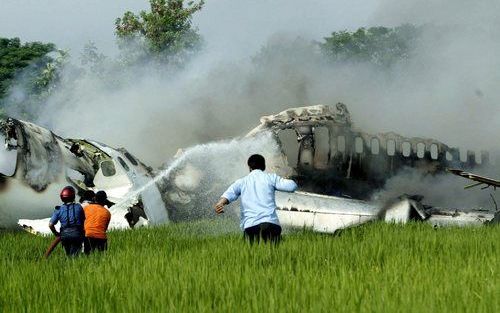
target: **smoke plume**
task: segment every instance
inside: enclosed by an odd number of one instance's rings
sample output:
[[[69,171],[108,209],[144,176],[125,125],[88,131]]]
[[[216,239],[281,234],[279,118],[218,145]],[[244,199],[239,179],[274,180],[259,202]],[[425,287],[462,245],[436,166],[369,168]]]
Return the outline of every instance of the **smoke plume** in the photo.
[[[356,23],[339,23],[338,28],[313,32],[319,28],[307,24],[303,32],[293,23],[272,22],[274,10],[261,10],[250,16],[241,7],[250,4],[234,1],[218,11],[207,5],[199,21],[217,21],[211,26],[216,34],[205,34],[207,49],[184,69],[166,74],[147,64],[133,66],[124,71],[109,71],[105,77],[90,73],[74,81],[67,72],[68,83],[57,90],[44,106],[36,121],[65,136],[90,138],[116,146],[123,146],[148,163],[157,166],[172,156],[177,149],[224,138],[243,135],[257,124],[260,116],[273,113],[289,107],[340,102],[347,104],[355,125],[369,132],[395,131],[403,135],[435,138],[448,144],[474,150],[497,150],[500,130],[500,44],[497,33],[500,23],[496,13],[500,10],[498,1],[488,0],[477,3],[463,0],[407,1],[382,0],[369,16],[368,22],[357,19]],[[322,57],[314,41],[320,41],[332,31],[365,26],[397,26],[405,23],[423,25],[423,32],[413,48],[413,57],[388,69],[382,70],[369,64],[358,63],[332,64]],[[432,194],[426,187],[435,183],[409,173],[388,184],[387,189],[401,191],[394,186],[413,186],[411,191]],[[250,45],[244,40],[247,33],[252,42],[261,40],[259,34],[247,32],[251,17],[268,23],[258,29],[270,35],[257,45]],[[311,4],[297,1],[287,5],[287,9],[296,12],[323,12],[320,2]],[[357,13],[351,1],[341,2],[336,11],[330,4],[331,16],[343,11]],[[247,16],[240,24],[220,16]],[[446,191],[459,192],[448,184],[440,184]],[[234,38],[232,42],[222,39],[226,32]],[[260,8],[265,5],[257,1]]]

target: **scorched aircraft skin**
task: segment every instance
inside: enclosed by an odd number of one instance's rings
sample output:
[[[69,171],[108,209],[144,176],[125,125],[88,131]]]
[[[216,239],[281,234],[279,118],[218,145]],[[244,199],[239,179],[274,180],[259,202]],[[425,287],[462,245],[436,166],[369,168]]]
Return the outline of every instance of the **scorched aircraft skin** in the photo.
[[[421,197],[404,195],[388,203],[376,203],[371,200],[373,194],[383,188],[386,181],[408,167],[429,175],[443,173],[449,168],[471,169],[489,164],[489,154],[483,151],[478,159],[471,150],[461,157],[458,149],[433,139],[404,137],[395,133],[371,134],[361,131],[353,125],[348,109],[344,104],[340,103],[333,106],[319,105],[289,109],[277,114],[261,118],[261,123],[243,138],[235,139],[241,142],[268,135],[277,148],[272,154],[266,156],[270,170],[284,176],[289,176],[299,182],[300,191],[290,194],[277,192],[276,199],[280,221],[284,227],[308,227],[320,232],[330,232],[376,220],[381,220],[404,223],[409,220],[421,220],[436,225],[481,225],[494,219],[495,211],[482,208],[441,208],[424,203]],[[20,218],[20,224],[36,232],[47,232],[46,221],[32,221],[50,216],[58,199],[59,190],[70,183],[80,191],[87,189],[107,191],[111,201],[119,204],[111,208],[112,216],[111,227],[133,227],[138,224],[156,224],[214,217],[212,205],[233,180],[220,174],[220,162],[208,150],[202,156],[181,152],[172,163],[169,173],[136,195],[132,192],[151,182],[154,172],[123,149],[115,149],[93,141],[61,138],[48,130],[28,122],[7,118],[0,123],[0,135],[5,142],[5,147],[0,154],[0,227],[13,227]],[[245,169],[239,162],[225,172]]]
[[[35,124],[11,118],[0,121],[0,138],[5,144],[0,150],[0,228],[11,228],[17,225],[19,219],[39,219],[51,216],[55,205],[60,203],[59,192],[64,186],[72,185],[80,192],[89,189],[96,190],[105,190],[111,202],[119,202],[131,190],[148,182],[152,175],[151,169],[140,162],[124,149],[115,149],[99,143],[85,140],[61,138],[48,130]],[[154,206],[147,206],[140,196],[127,208],[114,213],[111,224],[132,226],[149,215],[149,223],[162,223],[168,221],[168,214],[162,202],[159,190],[154,185],[148,192],[149,199],[160,199]]]
[[[444,208],[423,204],[421,197],[404,195],[388,203],[378,203],[371,201],[373,194],[383,188],[387,180],[409,167],[423,174],[433,175],[444,173],[449,167],[469,169],[489,164],[489,154],[482,151],[479,164],[473,151],[467,151],[466,158],[461,158],[459,148],[452,148],[437,140],[425,138],[407,138],[395,133],[369,134],[354,127],[347,107],[340,102],[334,106],[320,105],[289,109],[275,115],[262,117],[259,125],[247,134],[246,139],[269,133],[281,148],[280,153],[266,157],[271,165],[268,169],[283,176],[290,176],[299,183],[299,191],[291,194],[276,192],[276,201],[281,225],[296,227],[309,227],[318,232],[334,232],[339,229],[378,220],[404,223],[409,220],[423,220],[434,225],[481,225],[493,219],[494,211],[482,208]],[[197,158],[187,155],[184,163],[168,179],[163,181],[164,199],[173,215],[182,218],[183,212],[192,212],[203,206],[207,199],[217,199],[231,181],[220,181],[213,178],[218,171]],[[184,180],[186,169],[195,174],[188,189],[175,182]]]

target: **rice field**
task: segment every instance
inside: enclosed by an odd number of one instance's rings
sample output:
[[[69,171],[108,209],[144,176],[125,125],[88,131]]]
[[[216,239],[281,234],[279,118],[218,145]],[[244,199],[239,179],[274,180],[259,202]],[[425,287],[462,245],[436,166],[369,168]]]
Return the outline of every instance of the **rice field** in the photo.
[[[500,312],[500,227],[464,228],[445,228],[435,229],[425,224],[394,225],[377,223],[347,230],[337,235],[316,234],[305,230],[288,233],[280,246],[258,245],[250,246],[244,242],[233,221],[221,221],[171,225],[155,228],[111,232],[109,236],[110,247],[107,253],[67,260],[60,246],[48,261],[40,258],[53,238],[38,237],[22,232],[4,232],[0,234],[0,312]]]

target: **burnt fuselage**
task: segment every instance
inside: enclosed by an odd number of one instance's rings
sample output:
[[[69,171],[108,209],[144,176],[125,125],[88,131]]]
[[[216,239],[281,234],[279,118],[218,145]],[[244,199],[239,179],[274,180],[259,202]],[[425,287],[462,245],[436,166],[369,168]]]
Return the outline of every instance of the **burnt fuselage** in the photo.
[[[466,169],[489,163],[489,154],[483,151],[478,158],[472,150],[461,156],[459,148],[452,148],[437,140],[425,138],[409,138],[393,133],[368,134],[354,127],[346,106],[340,103],[335,106],[318,105],[287,110],[275,115],[263,117],[259,126],[249,133],[249,137],[265,130],[273,132],[280,143],[291,167],[295,170],[295,176],[303,190],[328,195],[347,196],[359,199],[369,199],[373,192],[383,187],[387,180],[406,168],[416,169],[424,174],[436,174],[444,172],[447,167]]]
[[[106,191],[109,199],[113,202],[121,201],[129,191],[146,183],[152,176],[151,170],[124,149],[115,149],[99,143],[85,140],[61,138],[45,128],[23,121],[9,118],[0,122],[0,136],[5,145],[0,150],[0,228],[10,228],[16,226],[19,219],[36,219],[49,217],[52,213],[55,205],[60,204],[59,193],[62,188],[68,185],[74,186],[79,193],[87,189],[100,190]],[[131,201],[128,208],[123,208],[119,213],[125,224],[132,226],[138,221],[139,217],[146,217],[140,196]],[[161,205],[156,209],[166,212],[165,207]],[[166,213],[155,214],[163,219]]]

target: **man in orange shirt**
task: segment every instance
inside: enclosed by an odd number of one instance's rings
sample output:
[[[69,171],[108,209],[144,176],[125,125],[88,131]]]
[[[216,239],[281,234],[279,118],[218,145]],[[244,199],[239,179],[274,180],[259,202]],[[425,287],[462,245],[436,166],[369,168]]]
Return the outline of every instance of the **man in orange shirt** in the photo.
[[[84,208],[85,218],[84,227],[85,235],[84,250],[85,254],[90,254],[93,250],[104,251],[107,249],[107,237],[106,232],[110,221],[111,215],[109,211],[104,206],[107,202],[107,194],[103,191],[98,191],[95,196],[95,201]]]

